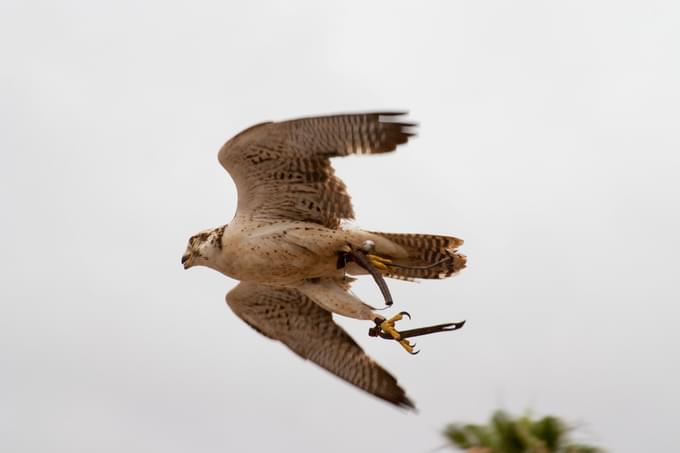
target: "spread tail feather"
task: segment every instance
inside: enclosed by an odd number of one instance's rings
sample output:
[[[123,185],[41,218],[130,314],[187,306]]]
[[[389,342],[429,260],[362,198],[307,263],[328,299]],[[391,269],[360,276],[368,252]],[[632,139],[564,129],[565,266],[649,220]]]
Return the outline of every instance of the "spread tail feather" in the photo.
[[[422,234],[404,234],[371,232],[394,243],[407,251],[408,257],[387,257],[394,261],[389,266],[389,271],[383,274],[388,277],[410,280],[415,279],[439,279],[446,278],[466,267],[466,256],[457,252],[457,248],[463,244],[463,240],[449,236]]]

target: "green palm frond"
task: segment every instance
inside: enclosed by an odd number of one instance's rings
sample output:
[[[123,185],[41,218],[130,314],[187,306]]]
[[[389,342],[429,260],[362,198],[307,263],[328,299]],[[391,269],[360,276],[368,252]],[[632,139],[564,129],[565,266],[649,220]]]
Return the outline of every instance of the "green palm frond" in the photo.
[[[547,416],[535,421],[528,415],[516,418],[503,411],[496,411],[492,416],[488,425],[466,424],[451,424],[446,427],[443,434],[454,447],[471,452],[498,453],[603,453],[600,449],[591,446],[574,444],[569,442],[568,435],[571,431],[562,420],[554,416]]]

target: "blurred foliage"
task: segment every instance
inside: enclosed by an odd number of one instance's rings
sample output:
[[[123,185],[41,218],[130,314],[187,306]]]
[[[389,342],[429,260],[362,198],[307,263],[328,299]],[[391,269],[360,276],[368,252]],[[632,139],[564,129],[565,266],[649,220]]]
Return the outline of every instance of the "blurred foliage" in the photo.
[[[470,453],[603,453],[604,451],[596,447],[571,443],[568,438],[571,429],[559,418],[552,416],[547,416],[537,420],[533,420],[527,415],[517,418],[513,418],[504,411],[496,411],[487,425],[465,424],[452,424],[446,427],[444,434],[452,446]]]

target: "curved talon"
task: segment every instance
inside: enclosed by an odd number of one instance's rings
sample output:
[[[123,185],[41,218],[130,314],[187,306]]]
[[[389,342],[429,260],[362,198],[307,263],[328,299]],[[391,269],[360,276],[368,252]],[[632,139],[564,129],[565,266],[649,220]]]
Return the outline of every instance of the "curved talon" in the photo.
[[[398,313],[391,318],[384,321],[380,324],[386,324],[393,327],[394,323],[401,320],[404,316],[406,316],[410,319],[411,318],[409,313],[404,311]]]
[[[445,332],[457,330],[464,326],[465,321],[442,324],[419,328],[402,331],[396,330],[394,324],[405,316],[411,319],[411,315],[406,310],[398,313],[391,318],[387,319],[379,317],[374,320],[375,326],[369,329],[369,336],[380,337],[385,339],[396,340],[409,354],[414,355],[418,354],[421,350],[414,350],[416,343],[411,343],[408,338],[441,332]]]
[[[403,339],[399,341],[399,343],[408,353],[412,354],[414,345],[413,345],[407,340]]]

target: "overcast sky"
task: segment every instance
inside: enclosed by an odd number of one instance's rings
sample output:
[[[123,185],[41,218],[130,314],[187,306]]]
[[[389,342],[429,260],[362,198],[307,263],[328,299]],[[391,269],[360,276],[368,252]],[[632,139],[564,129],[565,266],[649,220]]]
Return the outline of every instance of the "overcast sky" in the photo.
[[[439,433],[448,421],[484,421],[494,408],[559,415],[578,427],[579,438],[617,452],[676,451],[680,390],[679,276],[680,230],[680,4],[673,1],[534,1],[322,2],[12,1],[0,2],[0,187],[2,247],[0,298],[0,450],[8,452],[265,452],[430,451],[444,443]],[[419,137],[394,154],[336,160],[334,164],[352,193],[359,225],[376,231],[448,233],[464,239],[469,268],[453,279],[417,284],[391,283],[396,310],[408,310],[414,318],[402,328],[467,319],[464,330],[420,339],[421,354],[412,358],[393,343],[367,337],[367,322],[339,319],[372,356],[397,376],[421,410],[418,415],[402,412],[355,389],[250,329],[228,310],[223,296],[236,282],[204,267],[184,271],[179,262],[190,234],[229,222],[236,206],[235,187],[215,158],[218,149],[230,136],[255,123],[305,115],[376,109],[406,109],[421,126]],[[372,304],[381,301],[373,282],[357,283],[355,292]]]

